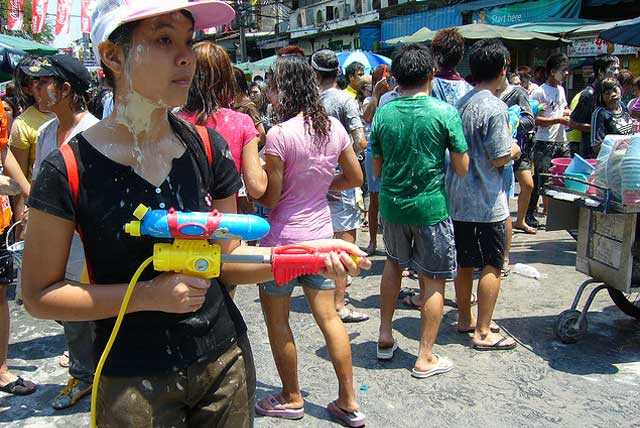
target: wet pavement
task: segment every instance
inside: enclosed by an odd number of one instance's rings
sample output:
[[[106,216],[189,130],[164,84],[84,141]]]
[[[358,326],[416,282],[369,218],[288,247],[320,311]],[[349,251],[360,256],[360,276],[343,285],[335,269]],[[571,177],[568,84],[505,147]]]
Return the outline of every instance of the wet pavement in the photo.
[[[426,380],[417,380],[410,376],[418,345],[419,313],[400,304],[394,320],[395,336],[400,347],[392,361],[382,362],[375,358],[379,313],[379,284],[384,262],[382,253],[374,257],[374,268],[356,280],[348,290],[350,303],[357,309],[370,315],[371,319],[364,323],[347,325],[352,345],[355,385],[362,410],[369,416],[369,427],[464,427],[475,426],[498,427],[640,427],[640,401],[636,400],[640,385],[640,322],[625,315],[615,306],[605,291],[598,295],[589,313],[589,329],[585,338],[577,344],[565,345],[555,338],[553,328],[557,315],[569,307],[578,287],[587,278],[574,269],[576,242],[565,232],[542,232],[535,236],[520,234],[514,236],[512,261],[533,265],[545,276],[538,281],[513,274],[505,279],[494,320],[519,343],[517,350],[505,352],[478,352],[470,349],[468,335],[457,333],[453,286],[448,283],[444,317],[435,351],[449,357],[456,365],[452,372]],[[34,320],[11,300],[12,324],[8,363],[14,372],[39,383],[39,391],[28,397],[0,396],[0,427],[76,428],[89,426],[89,399],[66,411],[54,411],[49,404],[66,382],[66,371],[57,364],[64,347],[62,328],[54,322]],[[306,416],[301,422],[256,418],[256,427],[331,427],[340,425],[332,421],[324,407],[337,396],[337,385],[324,340],[310,313],[301,291],[295,290],[292,301],[291,323],[298,347],[300,380],[304,395]],[[259,398],[276,391],[280,384],[270,351],[255,287],[240,287],[236,299],[247,321],[256,362]],[[403,286],[417,287],[416,281],[405,278]],[[361,244],[366,245],[366,232],[360,232]]]

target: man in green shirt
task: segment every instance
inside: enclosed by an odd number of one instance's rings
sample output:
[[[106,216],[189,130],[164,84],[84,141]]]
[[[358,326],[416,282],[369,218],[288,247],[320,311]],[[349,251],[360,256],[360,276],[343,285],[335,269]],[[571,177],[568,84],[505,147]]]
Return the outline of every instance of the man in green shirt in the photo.
[[[401,271],[412,263],[419,275],[421,295],[415,297],[414,304],[421,309],[421,334],[418,358],[412,370],[412,377],[423,378],[450,371],[454,364],[445,357],[434,354],[432,350],[438,332],[443,310],[445,281],[455,277],[457,266],[452,222],[449,216],[445,180],[447,148],[451,155],[451,167],[457,175],[464,175],[468,172],[469,158],[460,116],[454,107],[430,96],[435,64],[428,47],[414,44],[399,48],[392,62],[392,71],[404,95],[387,103],[378,109],[373,121],[371,135],[374,175],[383,177],[379,197],[379,208],[384,227],[383,236],[387,253],[387,258],[381,283],[381,317],[377,353],[378,359],[391,359],[398,344],[392,336],[392,321],[401,282]]]

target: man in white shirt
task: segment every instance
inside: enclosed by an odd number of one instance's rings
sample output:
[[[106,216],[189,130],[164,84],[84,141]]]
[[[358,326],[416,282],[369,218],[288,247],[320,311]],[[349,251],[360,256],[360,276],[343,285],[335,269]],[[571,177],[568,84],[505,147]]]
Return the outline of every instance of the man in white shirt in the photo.
[[[539,173],[548,173],[551,166],[551,160],[555,158],[571,157],[566,134],[566,129],[569,125],[571,112],[568,108],[565,91],[562,85],[566,80],[569,72],[568,57],[563,54],[553,54],[547,59],[546,68],[548,75],[546,82],[542,84],[532,93],[531,98],[546,106],[545,110],[536,115],[536,124],[538,128],[532,150],[532,158],[535,164],[534,189],[530,203],[527,217],[531,217],[536,209],[539,193],[539,187],[542,182]],[[546,213],[548,206],[546,198],[544,208]]]

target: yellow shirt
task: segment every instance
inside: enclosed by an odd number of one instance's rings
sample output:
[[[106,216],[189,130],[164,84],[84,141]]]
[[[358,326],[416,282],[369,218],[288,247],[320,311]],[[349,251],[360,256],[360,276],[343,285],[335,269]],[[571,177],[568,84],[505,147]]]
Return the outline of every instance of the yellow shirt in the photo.
[[[36,154],[36,142],[39,128],[46,122],[56,117],[53,113],[44,113],[39,111],[35,106],[31,106],[15,119],[12,126],[10,137],[10,147],[29,151],[29,166],[26,175],[27,180],[31,183],[32,179],[32,169]]]
[[[357,99],[358,92],[349,85],[343,91],[350,95],[353,99]]]
[[[567,138],[569,142],[580,143],[582,140],[582,132],[577,129],[573,129],[567,133]],[[575,109],[578,103],[580,98],[581,92],[578,92],[572,99],[569,107],[572,112]]]

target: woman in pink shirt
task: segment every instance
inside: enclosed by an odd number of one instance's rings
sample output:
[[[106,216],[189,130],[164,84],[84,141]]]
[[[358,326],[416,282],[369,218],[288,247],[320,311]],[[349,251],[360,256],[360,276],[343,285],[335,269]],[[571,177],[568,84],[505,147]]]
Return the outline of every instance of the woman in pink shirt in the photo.
[[[363,176],[348,134],[339,121],[328,116],[321,103],[315,73],[301,55],[283,55],[273,65],[267,93],[282,122],[268,130],[265,144],[266,168],[269,180],[266,192],[259,202],[272,209],[269,215],[271,231],[261,242],[261,246],[291,244],[315,237],[330,238],[333,234],[330,212],[326,195],[328,190],[343,190],[362,185]],[[297,375],[297,353],[289,322],[291,293],[296,285],[302,286],[313,315],[324,336],[339,383],[338,399],[326,406],[332,415],[350,426],[363,426],[366,418],[359,410],[353,387],[351,350],[348,334],[336,311],[334,301],[335,283],[315,275],[304,275],[280,287],[273,282],[260,284],[260,297],[273,355],[282,383],[282,392],[264,398],[256,404],[257,414],[298,420],[304,416],[304,406]],[[342,174],[334,176],[337,163],[342,167]]]
[[[260,163],[258,152],[258,132],[249,116],[231,109],[236,95],[236,85],[231,62],[225,50],[221,47],[209,41],[204,41],[193,45],[197,60],[196,72],[190,88],[187,102],[178,116],[194,124],[206,126],[215,130],[226,140],[235,164],[243,178],[248,196],[255,199],[260,198],[264,194],[267,184],[267,177]]]

